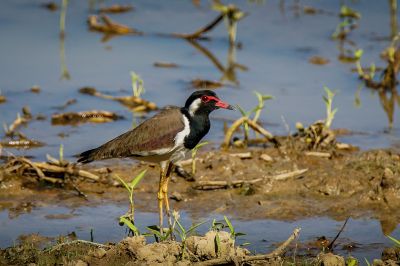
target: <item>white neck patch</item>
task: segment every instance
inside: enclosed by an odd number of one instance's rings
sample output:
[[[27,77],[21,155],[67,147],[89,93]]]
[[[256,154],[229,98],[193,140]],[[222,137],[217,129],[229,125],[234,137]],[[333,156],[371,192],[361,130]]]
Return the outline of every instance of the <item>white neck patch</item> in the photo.
[[[182,113],[182,117],[184,124],[184,129],[177,134],[175,138],[175,145],[173,149],[184,145],[184,141],[185,137],[187,137],[190,133],[190,124],[188,118],[184,115]]]
[[[201,104],[201,99],[199,98],[195,100],[190,104],[189,109],[189,114],[192,116],[194,116],[194,113],[197,111]]]

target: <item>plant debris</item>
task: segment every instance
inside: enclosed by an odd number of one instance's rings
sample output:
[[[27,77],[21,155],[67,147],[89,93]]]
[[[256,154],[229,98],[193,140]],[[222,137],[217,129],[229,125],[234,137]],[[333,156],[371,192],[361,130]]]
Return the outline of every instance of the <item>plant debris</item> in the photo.
[[[40,86],[35,85],[30,88],[30,92],[38,94],[42,91],[41,90]]]
[[[0,95],[0,104],[3,103],[7,102],[6,101],[6,97],[4,95]]]
[[[158,109],[155,103],[147,101],[139,97],[131,96],[126,96],[118,97],[105,94],[98,92],[95,88],[91,87],[84,87],[79,90],[80,93],[98,97],[100,98],[113,100],[119,102],[130,109],[135,112],[146,112],[153,111]]]
[[[319,56],[313,56],[309,59],[309,63],[317,65],[324,65],[329,63],[330,61],[329,59]]]
[[[330,148],[335,147],[336,143],[336,136],[334,132],[325,126],[325,121],[317,121],[306,128],[300,123],[297,123],[296,126],[298,132],[293,135],[301,140],[309,149],[313,150],[318,149],[326,149]]]
[[[54,2],[47,2],[49,3],[45,3],[41,5],[44,8],[48,9],[48,10],[53,12],[58,10],[59,6]]]
[[[63,110],[69,106],[77,103],[77,100],[75,99],[70,99],[66,101],[63,105],[56,107],[57,109],[62,110]]]
[[[123,116],[118,115],[112,112],[99,110],[91,110],[93,111],[71,112],[64,113],[58,114],[53,114],[51,121],[52,125],[76,125],[82,123],[104,123],[111,122],[116,120],[123,119]]]
[[[141,32],[135,29],[122,24],[117,23],[111,20],[108,16],[104,15],[101,15],[100,18],[103,23],[101,25],[98,21],[98,16],[94,15],[90,15],[92,16],[89,16],[88,21],[89,29],[93,31],[101,32],[106,34],[115,35],[137,34],[141,34]]]
[[[174,63],[166,62],[156,62],[153,64],[155,67],[166,68],[176,68],[180,66]]]
[[[99,12],[102,13],[123,13],[128,12],[134,9],[132,5],[123,5],[115,4],[108,7],[104,7],[99,9]]]
[[[190,82],[192,87],[196,89],[216,89],[221,87],[225,85],[224,84],[220,82],[216,81],[207,80],[201,79],[195,79]]]
[[[10,159],[6,164],[1,166],[1,171],[3,171],[6,176],[16,176],[23,178],[34,178],[39,181],[44,181],[56,184],[68,183],[70,178],[80,178],[87,179],[93,181],[100,181],[100,176],[92,173],[88,171],[80,169],[76,164],[72,164],[64,160],[59,160],[52,157],[48,155],[48,162],[33,162],[26,158],[22,157],[15,157]]]
[[[231,140],[233,136],[234,132],[238,131],[238,129],[246,124],[256,132],[264,136],[266,138],[261,142],[272,142],[276,147],[280,146],[278,141],[273,135],[273,134],[268,131],[255,122],[249,118],[245,116],[243,116],[234,122],[231,126],[227,131],[223,142],[221,146],[224,149],[228,149],[231,143]],[[252,140],[246,140],[249,142]]]

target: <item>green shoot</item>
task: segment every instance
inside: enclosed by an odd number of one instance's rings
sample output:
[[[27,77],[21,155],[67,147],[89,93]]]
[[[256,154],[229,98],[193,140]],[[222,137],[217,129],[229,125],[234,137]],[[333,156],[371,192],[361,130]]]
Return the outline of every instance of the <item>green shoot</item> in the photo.
[[[333,111],[332,109],[332,105],[333,99],[336,93],[331,91],[327,86],[324,86],[324,89],[326,93],[326,96],[323,96],[323,99],[326,105],[326,115],[325,126],[328,130],[329,129],[333,121],[335,115],[338,109],[336,107]]]
[[[188,236],[190,236],[193,231],[200,226],[206,222],[204,221],[197,224],[192,225],[187,231],[180,222],[179,220],[180,218],[179,212],[175,211],[173,211],[172,215],[174,219],[174,225],[173,227],[178,234],[181,240],[182,248],[182,252],[181,257],[182,259],[185,258],[186,246],[186,241]],[[178,227],[176,229],[175,227],[175,223]]]
[[[269,95],[263,95],[256,91],[253,93],[255,93],[258,99],[258,105],[253,110],[255,113],[253,120],[253,122],[257,122],[260,116],[262,110],[264,109],[265,105],[265,101],[268,100],[273,99],[273,96]]]
[[[342,17],[346,17],[355,19],[359,19],[361,18],[361,14],[353,9],[345,5],[343,5],[341,6],[340,15]]]
[[[351,24],[349,21],[345,20],[341,22],[336,26],[335,32],[332,35],[332,39],[337,39],[342,35],[345,33],[345,28]]]
[[[122,216],[120,216],[120,224],[125,224],[131,231],[134,235],[139,235],[139,231],[138,230],[134,225],[134,201],[133,197],[134,193],[134,189],[140,181],[144,176],[147,170],[144,170],[136,176],[132,181],[128,183],[124,181],[124,180],[117,175],[116,176],[121,183],[126,189],[129,195],[130,207],[130,209],[128,213]]]
[[[235,241],[238,236],[242,236],[246,234],[240,232],[236,232],[235,229],[230,221],[227,217],[228,216],[224,216],[224,219],[228,228],[229,228],[232,240],[234,240]]]
[[[59,151],[59,160],[61,164],[63,161],[63,144],[60,144]]]
[[[357,49],[354,53],[354,57],[356,61],[356,65],[357,71],[359,75],[360,76],[364,76],[364,72],[361,65],[360,60],[361,62],[361,58],[363,54],[363,50],[361,49]]]
[[[191,159],[192,157],[192,174],[193,176],[196,172],[196,162],[195,158],[196,160],[197,151],[202,147],[208,144],[208,142],[201,142],[197,144],[192,150]]]
[[[136,97],[140,97],[145,91],[144,86],[144,82],[140,77],[140,76],[135,73],[136,72],[132,72],[134,71],[130,72],[132,85],[133,95]]]
[[[400,240],[397,239],[393,237],[388,235],[387,237],[393,242],[394,242],[396,246],[400,247]]]
[[[367,266],[371,266],[370,262],[365,258],[364,259],[365,261]]]
[[[354,266],[358,265],[358,263],[357,259],[356,259],[352,257],[348,257],[346,261],[346,265],[349,266]]]
[[[221,253],[221,243],[220,238],[218,232],[216,232],[215,238],[214,242],[215,240],[215,242],[217,257],[219,257]]]
[[[269,95],[263,95],[256,91],[253,92],[257,95],[258,103],[256,107],[249,111],[245,111],[243,108],[238,105],[237,106],[238,109],[241,113],[243,117],[246,117],[250,119],[251,114],[254,113],[254,117],[253,117],[252,121],[256,123],[259,119],[262,110],[264,109],[265,105],[265,101],[268,100],[273,99],[273,96]],[[244,140],[247,141],[249,136],[249,130],[250,130],[247,122],[243,122],[244,128]]]
[[[169,230],[163,230],[163,233],[160,232],[159,226],[155,225],[150,226],[146,227],[149,232],[149,233],[143,235],[148,236],[154,235],[156,242],[161,242],[167,240],[169,236],[170,236],[172,231],[168,229]]]

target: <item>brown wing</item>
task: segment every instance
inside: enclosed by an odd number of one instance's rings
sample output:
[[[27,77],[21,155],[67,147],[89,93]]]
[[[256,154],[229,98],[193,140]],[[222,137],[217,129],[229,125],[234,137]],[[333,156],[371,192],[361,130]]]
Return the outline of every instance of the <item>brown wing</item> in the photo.
[[[142,156],[154,153],[158,150],[168,148],[172,148],[175,144],[175,135],[184,129],[184,123],[182,119],[182,114],[179,107],[170,107],[165,109],[153,117],[145,121],[137,127],[123,134],[95,149],[84,152],[79,156],[78,162],[86,163],[91,161],[111,158],[136,156]]]

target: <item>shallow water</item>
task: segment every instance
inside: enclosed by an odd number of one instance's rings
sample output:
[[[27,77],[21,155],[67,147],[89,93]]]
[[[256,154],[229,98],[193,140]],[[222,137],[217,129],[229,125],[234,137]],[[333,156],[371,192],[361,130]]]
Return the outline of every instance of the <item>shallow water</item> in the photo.
[[[198,9],[189,1],[134,1],[136,11],[110,16],[117,21],[132,26],[146,33],[144,36],[120,36],[103,43],[101,34],[88,31],[86,23],[87,16],[92,13],[89,3],[95,2],[95,9],[102,5],[96,1],[68,1],[65,43],[61,43],[59,36],[59,11],[51,12],[40,7],[38,2],[26,0],[15,1],[7,0],[1,2],[0,15],[0,92],[7,97],[7,102],[0,105],[0,123],[11,123],[23,106],[29,105],[34,115],[40,113],[48,116],[46,121],[32,121],[22,130],[28,137],[45,142],[47,146],[28,150],[2,149],[3,154],[9,153],[34,156],[36,160],[44,160],[47,153],[56,155],[60,144],[64,145],[65,158],[72,159],[72,155],[96,146],[132,127],[132,113],[118,103],[79,94],[78,89],[84,86],[94,86],[100,91],[116,95],[131,94],[129,71],[135,71],[144,79],[146,91],[144,98],[163,106],[171,104],[181,105],[192,91],[188,82],[195,78],[219,80],[223,75],[210,60],[187,41],[158,35],[158,33],[191,32],[213,19],[218,14],[204,5]],[[333,124],[333,128],[346,128],[358,133],[340,139],[365,149],[388,147],[400,148],[400,132],[397,105],[394,116],[394,128],[389,132],[387,115],[381,105],[379,96],[364,87],[360,93],[361,106],[356,107],[354,101],[360,81],[350,70],[355,65],[339,63],[337,44],[330,36],[341,19],[331,14],[307,15],[293,7],[293,1],[263,1],[260,5],[248,1],[232,1],[250,14],[238,25],[238,41],[244,46],[236,51],[236,62],[248,67],[248,71],[235,70],[238,86],[234,82],[216,91],[221,98],[233,104],[239,103],[247,111],[256,105],[254,90],[275,96],[274,100],[268,102],[261,119],[274,134],[286,134],[286,122],[293,132],[295,122],[311,123],[325,117],[325,107],[322,98],[324,85],[338,91],[333,104],[339,109]],[[89,239],[89,232],[93,227],[95,241],[119,241],[124,235],[124,230],[118,226],[116,219],[127,206],[105,205],[101,207],[81,207],[73,211],[78,215],[66,220],[44,218],[49,213],[68,213],[72,210],[57,206],[38,209],[10,220],[7,211],[0,212],[0,247],[10,246],[20,234],[33,233],[55,236],[75,231],[81,239]],[[360,48],[364,49],[363,66],[375,62],[378,67],[384,65],[378,54],[389,44],[388,40],[375,40],[390,35],[390,22],[388,1],[299,1],[300,5],[320,8],[334,14],[340,10],[340,2],[344,2],[363,14],[359,26],[349,37]],[[310,240],[322,235],[333,237],[343,222],[318,217],[291,222],[267,220],[247,221],[233,221],[238,230],[249,234],[241,240],[252,242],[250,248],[259,251],[271,250],[274,243],[285,239],[296,225],[302,227],[301,241]],[[391,244],[382,234],[378,220],[350,220],[342,237],[361,244],[361,248],[353,250],[352,254],[360,258],[378,258],[383,247]],[[111,123],[74,126],[51,126],[50,115],[59,111],[55,108],[73,98],[78,99],[77,104],[67,107],[64,111],[78,111],[96,109],[115,111],[127,119]],[[229,49],[225,27],[221,25],[209,34],[211,41],[199,41],[226,69]],[[218,145],[223,138],[223,119],[234,119],[240,116],[239,112],[220,111],[213,113],[213,126],[207,138]],[[137,216],[138,224],[153,224],[157,219],[155,214],[144,212]],[[329,64],[321,66],[311,64],[307,61],[316,54],[331,60]],[[157,61],[175,62],[181,67],[174,69],[154,68],[153,63]],[[62,63],[68,68],[71,79],[61,79]],[[41,94],[32,94],[28,89],[37,84],[42,88]],[[189,225],[191,218],[185,214],[182,219]],[[393,234],[400,238],[399,226]],[[132,2],[120,0],[120,4]],[[115,1],[104,1],[108,5]],[[59,137],[60,132],[67,137]]]
[[[88,31],[86,23],[87,15],[92,14],[88,1],[70,1],[67,10],[65,48],[62,52],[59,36],[59,11],[51,12],[30,1],[2,1],[0,31],[2,38],[0,46],[0,90],[8,98],[7,103],[0,105],[0,122],[10,124],[24,105],[30,105],[33,114],[42,113],[49,118],[45,121],[32,122],[22,130],[28,137],[46,142],[47,146],[27,151],[10,149],[4,150],[14,153],[34,156],[42,160],[46,153],[57,154],[60,143],[64,144],[66,157],[98,145],[127,130],[132,126],[132,114],[118,103],[79,94],[77,90],[84,86],[93,86],[102,91],[117,95],[131,94],[129,71],[135,71],[144,79],[147,92],[143,96],[161,106],[171,104],[182,105],[185,99],[192,91],[189,87],[189,81],[196,77],[214,80],[220,79],[223,75],[210,60],[185,40],[159,36],[158,33],[189,32],[203,25],[215,17],[217,13],[204,6],[197,8],[188,1],[135,1],[136,11],[112,16],[116,21],[132,26],[146,33],[144,36],[122,36],[113,38],[105,43],[101,43],[102,34]],[[341,63],[336,59],[339,53],[336,42],[329,38],[340,20],[335,14],[339,11],[341,1],[300,1],[300,6],[311,6],[325,10],[328,14],[307,15],[296,11],[292,2],[282,1],[283,7],[277,2],[265,2],[261,4],[241,1],[235,1],[249,15],[238,25],[238,41],[244,46],[236,52],[236,62],[248,67],[248,72],[235,69],[238,85],[228,81],[228,86],[218,90],[218,94],[227,101],[234,104],[238,103],[246,109],[250,109],[257,104],[253,90],[272,95],[276,98],[268,102],[262,118],[274,134],[287,134],[282,116],[293,131],[297,120],[306,124],[325,117],[325,108],[322,98],[324,85],[339,91],[333,103],[339,110],[334,121],[333,127],[343,127],[362,134],[348,136],[342,139],[363,148],[394,147],[399,145],[398,115],[394,114],[394,129],[389,133],[387,116],[381,106],[378,95],[365,88],[360,93],[361,107],[354,107],[355,95],[360,82],[350,70],[354,65]],[[368,65],[373,61],[378,66],[383,66],[383,61],[379,59],[379,54],[389,41],[377,41],[377,37],[389,37],[390,26],[388,1],[349,1],[348,5],[362,13],[360,25],[349,37],[360,48],[364,48],[363,64]],[[65,111],[78,111],[96,109],[110,110],[125,116],[125,120],[104,124],[88,124],[77,127],[71,126],[51,126],[49,121],[50,115],[59,111],[54,108],[73,98],[78,99],[78,104],[67,107]],[[229,47],[225,27],[221,25],[209,34],[212,40],[199,42],[226,67]],[[219,143],[222,138],[222,121],[214,118],[212,130],[206,139]],[[312,55],[320,55],[330,60],[329,64],[322,66],[307,63]],[[174,69],[154,68],[153,63],[157,61],[175,62],[182,67]],[[61,53],[65,55],[65,64],[71,76],[71,80],[61,79]],[[220,111],[214,112],[213,117],[238,118],[239,112]],[[27,92],[35,84],[42,88],[40,95]],[[94,9],[102,6],[95,1]],[[68,137],[58,137],[62,132]],[[94,132],[102,133],[94,137]]]
[[[50,237],[55,237],[75,232],[79,239],[90,240],[90,231],[93,231],[93,240],[100,243],[109,242],[117,242],[126,236],[125,228],[118,225],[117,217],[125,213],[126,205],[105,204],[97,207],[82,207],[71,209],[61,207],[49,207],[35,208],[29,213],[22,214],[12,219],[8,219],[9,212],[5,211],[0,212],[0,224],[2,229],[0,233],[0,247],[7,247],[17,243],[17,236],[35,233]],[[342,226],[343,221],[338,221],[325,217],[316,217],[296,221],[258,220],[247,221],[231,219],[236,231],[247,234],[238,238],[238,244],[250,242],[246,247],[251,251],[262,253],[272,251],[279,242],[285,241],[295,228],[301,227],[299,250],[300,254],[306,252],[305,243],[311,241],[316,241],[318,237],[324,236],[329,239],[333,239]],[[351,255],[360,259],[366,258],[370,261],[375,258],[379,258],[384,247],[393,245],[383,234],[378,220],[367,219],[350,219],[340,237],[336,242],[337,246],[335,252],[344,255]],[[192,225],[203,221],[207,221],[196,230],[201,234],[210,229],[212,219],[223,220],[221,214],[214,214],[200,219],[191,217],[188,213],[181,212],[181,221],[187,229]],[[145,227],[154,224],[158,219],[158,215],[154,213],[140,212],[136,213],[136,223],[141,232],[146,232]],[[400,225],[391,234],[395,237],[400,238]],[[350,251],[343,249],[346,245],[357,246]],[[66,214],[67,219],[56,218]],[[151,237],[147,241],[154,241]]]

